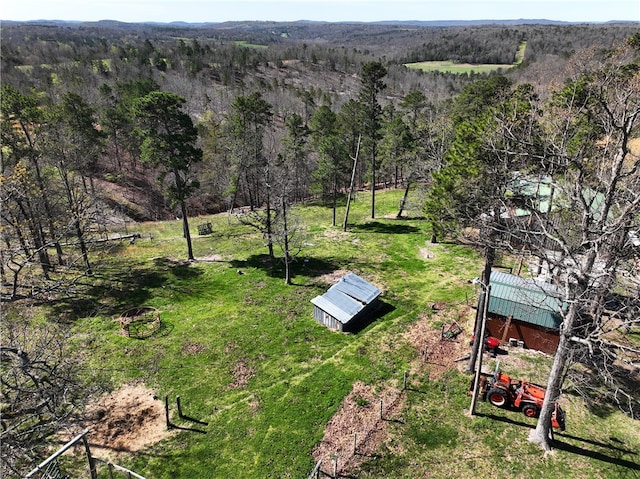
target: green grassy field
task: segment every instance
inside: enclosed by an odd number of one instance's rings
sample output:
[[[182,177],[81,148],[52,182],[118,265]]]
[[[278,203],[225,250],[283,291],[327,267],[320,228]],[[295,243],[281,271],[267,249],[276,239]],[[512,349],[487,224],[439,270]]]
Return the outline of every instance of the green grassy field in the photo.
[[[418,69],[425,72],[431,72],[436,71],[448,73],[462,74],[479,73],[488,73],[500,71],[500,70],[505,71],[512,67],[512,65],[494,64],[468,64],[456,63],[449,61],[426,61],[404,64],[409,68]]]
[[[523,62],[526,46],[526,42],[521,42],[515,56],[516,58],[514,64],[479,64],[457,63],[450,61],[430,61],[410,63],[404,64],[409,68],[418,69],[425,72],[433,72],[435,71],[447,73],[462,74],[503,72]]]
[[[255,44],[249,42],[244,40],[240,41],[235,41],[235,45],[239,46],[256,49],[267,49],[268,47],[267,45]]]
[[[178,430],[167,439],[135,454],[121,454],[115,461],[148,478],[306,478],[316,463],[311,452],[320,442],[327,424],[357,380],[375,388],[388,384],[399,388],[405,371],[412,370],[411,389],[402,393],[402,406],[386,424],[387,436],[373,453],[362,456],[360,469],[343,473],[343,477],[532,478],[633,478],[640,474],[640,435],[636,424],[614,411],[601,418],[586,411],[578,398],[567,398],[568,430],[560,438],[562,448],[547,456],[525,439],[534,421],[480,401],[476,418],[466,416],[470,400],[466,393],[470,375],[453,370],[436,379],[429,379],[429,368],[404,333],[421,317],[430,317],[432,303],[459,304],[475,300],[475,288],[466,281],[480,273],[481,257],[468,247],[451,244],[429,244],[428,224],[417,216],[395,220],[401,192],[391,191],[377,194],[378,219],[368,219],[369,195],[361,192],[352,208],[348,232],[330,226],[331,210],[317,203],[295,208],[307,228],[306,246],[294,265],[293,286],[284,285],[282,264],[268,261],[263,237],[225,215],[191,220],[192,232],[200,222],[211,221],[214,234],[194,237],[195,263],[185,263],[186,251],[179,221],[128,225],[127,232],[140,231],[142,239],[106,253],[94,269],[99,273],[95,286],[80,300],[50,306],[48,315],[74,322],[74,349],[85,357],[86,374],[110,384],[112,388],[138,381],[154,389],[158,397],[180,395],[188,415],[208,424],[202,425],[177,421],[178,426],[199,428],[202,432]],[[382,287],[385,313],[359,332],[350,335],[333,332],[313,321],[311,299],[328,288],[321,276],[337,270],[352,271]],[[123,337],[116,319],[123,310],[144,304],[160,309],[163,327],[158,334],[143,340]],[[543,377],[550,362],[537,356],[530,367]],[[434,321],[434,332],[442,325]]]

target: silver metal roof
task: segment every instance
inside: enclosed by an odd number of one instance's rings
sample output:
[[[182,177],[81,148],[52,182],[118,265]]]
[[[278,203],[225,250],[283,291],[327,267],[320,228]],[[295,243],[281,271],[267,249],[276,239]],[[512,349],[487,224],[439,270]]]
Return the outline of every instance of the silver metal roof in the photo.
[[[344,324],[349,321],[382,293],[379,289],[365,280],[353,273],[348,273],[321,296],[318,296],[311,300],[312,303]]]

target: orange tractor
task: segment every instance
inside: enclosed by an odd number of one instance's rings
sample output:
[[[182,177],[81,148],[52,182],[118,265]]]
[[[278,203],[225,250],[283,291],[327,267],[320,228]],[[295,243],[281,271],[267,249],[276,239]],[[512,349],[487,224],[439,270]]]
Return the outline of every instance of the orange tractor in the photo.
[[[543,403],[546,391],[544,387],[522,380],[512,380],[508,375],[501,373],[496,370],[492,379],[488,382],[485,390],[486,398],[493,406],[504,408],[514,408],[522,411],[525,416],[530,417],[538,417]],[[552,417],[552,427],[565,431],[565,413],[556,402],[555,407]]]

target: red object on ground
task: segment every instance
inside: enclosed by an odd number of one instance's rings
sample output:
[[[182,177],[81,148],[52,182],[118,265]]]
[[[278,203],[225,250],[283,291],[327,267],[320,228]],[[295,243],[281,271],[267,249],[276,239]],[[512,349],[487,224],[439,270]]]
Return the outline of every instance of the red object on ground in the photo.
[[[546,388],[527,381],[512,380],[508,375],[498,372],[496,372],[488,385],[488,391],[486,395],[487,400],[493,405],[497,407],[504,408],[513,407],[521,411],[528,417],[538,417],[546,394]],[[565,431],[565,413],[556,402],[551,421],[552,427]]]
[[[489,349],[495,350],[495,349],[499,348],[500,344],[500,340],[494,337],[490,336],[489,336],[485,338],[485,346]],[[475,336],[472,336],[470,343],[471,346],[475,340]]]

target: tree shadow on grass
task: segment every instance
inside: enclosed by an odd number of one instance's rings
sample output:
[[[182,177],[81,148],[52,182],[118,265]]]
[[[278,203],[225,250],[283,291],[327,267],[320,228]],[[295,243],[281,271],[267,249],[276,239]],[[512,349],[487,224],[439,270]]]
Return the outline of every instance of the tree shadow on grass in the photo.
[[[634,470],[640,470],[640,464],[619,457],[626,454],[636,455],[637,453],[633,451],[609,444],[574,436],[564,433],[554,431],[554,439],[551,447],[571,453]],[[505,417],[492,414],[480,413],[475,414],[480,417],[486,417],[490,419],[531,429],[536,426]],[[559,439],[560,438],[567,439],[581,442],[605,449],[611,452],[610,455],[604,452],[591,450]]]
[[[624,444],[623,442],[614,437],[610,437],[611,441],[616,443],[619,445],[613,445],[609,443],[602,442],[591,439],[583,438],[575,436],[565,433],[557,432],[554,436],[573,440],[582,442],[607,449],[621,453],[621,454],[638,455],[637,451],[626,449],[620,446]]]
[[[620,457],[626,454],[636,455],[636,452],[627,450],[608,444],[559,433],[555,433],[555,438],[551,444],[554,448],[593,459],[603,462],[626,468],[631,470],[640,471],[640,463],[634,462]],[[596,451],[560,440],[558,437],[566,438],[597,446],[607,450],[608,452]]]
[[[384,223],[375,221],[359,224],[351,225],[347,228],[352,231],[373,233],[392,234],[402,234],[417,233],[421,231],[420,229],[414,226],[398,223]]]
[[[167,285],[171,280],[186,281],[201,275],[203,271],[187,262],[170,260],[166,258],[155,258],[153,267],[143,267],[117,266],[102,269],[91,277],[91,283],[77,295],[70,295],[53,303],[49,303],[54,317],[60,322],[71,322],[80,318],[98,314],[109,316],[116,315],[129,308],[144,305],[153,295],[153,290]]]
[[[231,267],[237,269],[241,274],[245,268],[251,268],[263,270],[269,277],[280,278],[285,279],[285,268],[282,258],[271,259],[267,254],[256,254],[249,257],[245,260],[231,260],[229,263]],[[311,258],[306,257],[304,258],[295,258],[290,265],[290,276],[293,280],[296,276],[301,275],[311,277],[317,277],[329,273],[338,269],[338,265],[332,262],[323,259]]]

